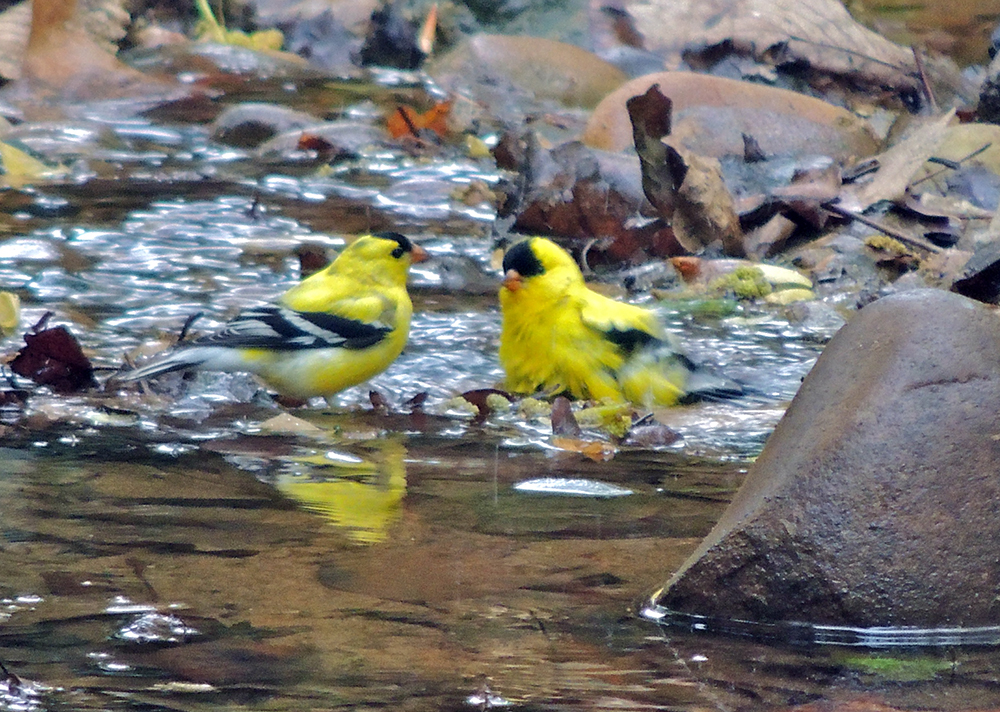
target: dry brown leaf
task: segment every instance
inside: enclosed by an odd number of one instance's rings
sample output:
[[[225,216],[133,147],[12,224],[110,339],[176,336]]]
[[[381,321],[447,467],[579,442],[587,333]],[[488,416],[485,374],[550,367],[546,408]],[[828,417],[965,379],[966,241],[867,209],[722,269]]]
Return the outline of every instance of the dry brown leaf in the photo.
[[[767,223],[746,234],[745,245],[748,253],[758,258],[762,258],[776,254],[783,249],[788,239],[796,229],[796,224],[782,214],[776,214]]]
[[[626,106],[632,125],[634,147],[640,159],[643,192],[662,218],[669,222],[673,214],[676,194],[684,179],[687,168],[676,152],[668,150],[662,139],[670,134],[672,102],[660,92],[658,85],[654,84],[644,93],[626,100]]]
[[[841,207],[857,212],[861,211],[881,200],[898,200],[902,198],[917,172],[935,152],[944,139],[955,112],[951,111],[927,122],[915,130],[906,138],[877,157],[879,168],[868,181],[845,188],[842,194]]]
[[[716,241],[721,241],[725,253],[743,256],[742,233],[732,197],[725,185],[718,160],[699,156],[678,149],[663,140],[670,134],[672,102],[660,92],[659,86],[654,84],[643,94],[631,98],[625,103],[632,123],[635,148],[640,158],[643,190],[647,198],[657,209],[663,220],[672,222],[675,239],[688,251],[695,252]]]
[[[672,224],[677,241],[693,252],[716,241],[721,241],[724,253],[733,256],[742,256],[746,253],[743,244],[743,235],[735,209],[733,199],[722,177],[721,165],[717,159],[690,154],[683,157],[688,169],[683,182],[678,190]]]
[[[516,215],[515,228],[522,233],[571,237],[593,242],[595,237],[608,238],[589,250],[590,263],[641,262],[649,257],[680,254],[683,250],[673,237],[673,233],[659,221],[637,221],[633,218],[642,211],[645,200],[638,161],[634,157],[592,150],[576,142],[565,143],[550,151],[544,151],[533,137],[528,142],[531,146],[521,160],[519,171],[525,179],[524,187],[513,187],[504,206],[507,215]]]
[[[713,46],[730,41],[736,51],[748,53],[759,59],[781,61],[804,60],[814,68],[836,74],[847,74],[875,85],[899,89],[917,87],[913,75],[914,63],[911,51],[893,43],[855,21],[839,0],[814,0],[807,3],[790,0],[628,0],[627,8],[650,49],[680,50],[694,46]]]
[[[926,192],[919,195],[907,195],[904,203],[906,208],[917,214],[930,219],[987,220],[992,220],[995,213],[975,205],[961,194],[952,194],[940,195],[930,192]]]
[[[961,163],[966,166],[979,165],[1000,176],[1000,125],[986,123],[950,124],[943,140],[935,152],[935,156],[950,161]],[[944,166],[928,164],[917,173],[918,180],[932,175],[948,175],[952,170]]]

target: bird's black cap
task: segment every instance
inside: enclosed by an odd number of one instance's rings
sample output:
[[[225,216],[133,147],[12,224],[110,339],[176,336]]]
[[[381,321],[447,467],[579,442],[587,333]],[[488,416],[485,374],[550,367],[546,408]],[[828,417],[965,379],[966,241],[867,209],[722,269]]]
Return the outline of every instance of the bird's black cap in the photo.
[[[530,240],[526,240],[513,245],[506,253],[503,260],[503,271],[515,270],[523,277],[537,276],[544,273],[544,267],[530,246]]]
[[[413,248],[413,243],[405,236],[397,232],[389,231],[382,231],[384,232],[373,233],[373,236],[378,238],[395,241],[399,244],[399,248],[393,250],[393,256],[397,258],[408,252],[412,252]]]

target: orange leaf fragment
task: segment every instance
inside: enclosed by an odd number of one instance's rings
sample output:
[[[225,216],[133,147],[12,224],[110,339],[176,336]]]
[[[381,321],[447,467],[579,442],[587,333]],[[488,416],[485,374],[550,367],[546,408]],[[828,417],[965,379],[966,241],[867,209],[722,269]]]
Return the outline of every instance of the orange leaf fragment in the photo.
[[[579,439],[562,437],[554,437],[551,442],[556,448],[568,452],[578,453],[595,462],[604,462],[613,459],[617,451],[614,445],[607,442],[583,440]]]
[[[447,118],[453,102],[449,100],[437,104],[422,114],[412,107],[407,105],[399,105],[387,119],[387,128],[391,136],[396,139],[406,136],[418,138],[422,130],[430,130],[442,137],[448,133]]]

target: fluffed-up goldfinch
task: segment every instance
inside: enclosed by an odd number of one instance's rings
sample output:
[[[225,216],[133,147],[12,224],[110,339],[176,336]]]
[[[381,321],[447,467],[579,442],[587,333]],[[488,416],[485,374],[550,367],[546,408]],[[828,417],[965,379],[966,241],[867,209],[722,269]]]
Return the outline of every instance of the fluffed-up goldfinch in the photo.
[[[503,259],[504,279],[499,294],[502,312],[499,360],[506,374],[506,389],[518,393],[568,394],[579,399],[627,401],[646,406],[669,405],[704,398],[738,396],[742,391],[739,385],[698,368],[685,356],[653,311],[637,306],[618,302],[588,289],[578,266],[570,254],[548,239],[534,237],[513,245]]]
[[[175,371],[199,370],[253,373],[283,395],[304,399],[316,396],[329,396],[364,381],[385,370],[399,355],[407,342],[413,307],[405,285],[410,265],[427,259],[427,252],[399,233],[384,232],[360,237],[347,246],[331,264],[288,290],[275,304],[244,310],[217,332],[181,343],[168,355],[120,376],[124,380],[140,380]]]

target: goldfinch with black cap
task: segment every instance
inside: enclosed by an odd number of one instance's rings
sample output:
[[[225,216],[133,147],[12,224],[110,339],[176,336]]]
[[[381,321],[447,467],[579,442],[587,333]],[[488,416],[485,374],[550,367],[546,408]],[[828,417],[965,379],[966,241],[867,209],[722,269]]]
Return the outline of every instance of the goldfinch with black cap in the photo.
[[[610,400],[648,406],[668,406],[701,398],[733,397],[743,392],[737,384],[697,368],[684,354],[653,311],[637,306],[619,302],[589,290],[574,258],[549,239],[534,237],[511,246],[503,259],[504,281],[499,294],[502,312],[499,359],[506,375],[505,387],[515,393],[567,394],[578,399]]]
[[[358,238],[349,244],[331,264],[288,290],[275,304],[244,310],[217,332],[180,343],[170,354],[121,376],[124,381],[145,380],[168,372],[197,370],[254,373],[282,395],[303,399],[318,396],[330,396],[381,373],[399,356],[407,342],[413,307],[405,285],[410,265],[427,259],[427,252],[399,233],[383,232]]]

